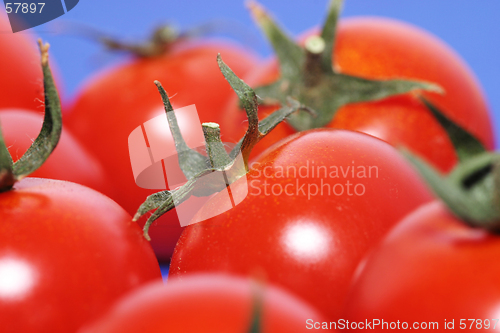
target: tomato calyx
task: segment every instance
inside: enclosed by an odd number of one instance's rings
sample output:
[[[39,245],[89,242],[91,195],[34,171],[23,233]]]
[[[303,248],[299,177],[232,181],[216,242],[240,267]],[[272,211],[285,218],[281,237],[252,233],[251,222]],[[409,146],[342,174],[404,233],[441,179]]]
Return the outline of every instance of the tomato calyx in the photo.
[[[43,44],[41,40],[38,40],[41,56],[41,61],[44,81],[45,113],[42,128],[39,134],[28,149],[21,158],[14,163],[9,153],[0,131],[0,192],[8,191],[13,187],[16,182],[32,173],[36,170],[45,162],[57,145],[59,141],[62,129],[62,117],[60,101],[58,93],[54,83],[48,60],[48,56],[49,44]]]
[[[258,96],[262,98],[265,104],[273,105],[285,103],[288,96],[293,98],[308,106],[318,114],[315,118],[306,113],[300,112],[289,117],[288,123],[298,131],[306,130],[325,126],[332,120],[338,109],[347,104],[361,102],[375,101],[417,90],[421,90],[442,93],[444,89],[433,83],[400,79],[386,80],[372,80],[340,73],[333,68],[333,50],[335,42],[336,27],[343,0],[331,0],[328,10],[328,15],[319,36],[311,36],[306,39],[304,47],[300,46],[281,29],[261,5],[254,1],[250,2],[248,6],[254,19],[269,40],[274,50],[279,63],[280,77],[276,82],[255,89]]]
[[[168,25],[164,25],[155,29],[147,41],[136,43],[130,43],[118,41],[119,40],[106,36],[98,36],[97,40],[110,50],[115,51],[124,51],[141,58],[148,58],[157,57],[165,54],[175,42],[186,37],[179,32],[179,31],[172,26]]]
[[[443,114],[437,107],[421,97],[422,102],[426,105],[445,130],[453,144],[460,162],[447,176],[443,175],[423,160],[406,150],[401,151],[418,171],[434,192],[448,207],[453,213],[470,226],[483,228],[495,232],[500,232],[500,153],[487,151],[477,138]]]
[[[254,91],[231,70],[223,61],[219,53],[217,60],[220,70],[232,88],[238,96],[246,112],[248,120],[248,128],[242,139],[228,152],[221,140],[219,124],[213,123],[202,123],[205,140],[206,156],[188,146],[181,134],[174,111],[167,94],[159,81],[155,82],[162,98],[170,130],[174,140],[180,167],[182,171],[188,180],[185,184],[173,190],[162,191],[148,196],[146,200],[139,208],[133,219],[135,221],[151,210],[156,209],[146,222],[143,229],[144,237],[149,240],[148,230],[151,224],[162,215],[169,211],[193,195],[198,197],[211,195],[222,190],[246,174],[248,170],[248,163],[251,151],[255,145],[288,116],[299,110],[309,110],[305,106],[290,98],[287,100],[287,104],[259,122],[258,115],[258,99]],[[218,173],[225,178],[225,184],[211,181],[206,176],[213,173]]]

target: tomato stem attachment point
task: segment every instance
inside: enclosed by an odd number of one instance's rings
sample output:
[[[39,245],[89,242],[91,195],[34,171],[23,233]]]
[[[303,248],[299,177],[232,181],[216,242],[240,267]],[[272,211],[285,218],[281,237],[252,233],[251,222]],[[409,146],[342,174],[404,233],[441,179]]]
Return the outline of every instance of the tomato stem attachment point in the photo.
[[[264,104],[277,104],[286,105],[286,97],[291,97],[303,104],[308,106],[317,112],[317,117],[311,117],[307,113],[301,112],[291,115],[287,122],[298,131],[326,126],[332,120],[338,109],[345,105],[353,103],[376,101],[417,90],[422,90],[434,92],[443,92],[442,88],[432,83],[399,79],[387,80],[371,80],[336,72],[333,67],[333,53],[337,24],[343,1],[339,0],[331,0],[328,10],[327,17],[322,29],[320,36],[312,36],[307,39],[304,47],[299,46],[282,30],[261,5],[254,1],[249,3],[248,7],[254,19],[271,44],[278,60],[280,73],[280,77],[276,82],[255,89],[256,94],[263,99]]]

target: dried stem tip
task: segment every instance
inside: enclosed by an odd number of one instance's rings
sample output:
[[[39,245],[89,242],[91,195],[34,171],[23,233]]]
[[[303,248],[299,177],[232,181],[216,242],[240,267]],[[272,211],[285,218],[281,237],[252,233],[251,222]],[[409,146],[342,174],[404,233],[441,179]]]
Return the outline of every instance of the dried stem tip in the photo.
[[[311,36],[307,38],[305,42],[305,46],[306,50],[314,54],[321,54],[325,49],[325,43],[324,39],[319,36]]]
[[[41,60],[42,66],[46,66],[48,65],[48,61],[49,53],[48,53],[50,45],[47,43],[44,44],[41,39],[38,39],[38,42],[41,54]]]
[[[259,21],[269,16],[268,14],[262,5],[261,5],[256,1],[251,0],[246,2],[246,6],[250,12],[255,21]]]

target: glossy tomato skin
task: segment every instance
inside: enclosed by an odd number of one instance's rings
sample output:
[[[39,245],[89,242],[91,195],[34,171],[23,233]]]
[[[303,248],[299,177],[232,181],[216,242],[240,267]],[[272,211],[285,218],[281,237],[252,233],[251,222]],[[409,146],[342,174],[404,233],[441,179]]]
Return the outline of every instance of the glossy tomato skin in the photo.
[[[494,136],[487,104],[480,85],[468,67],[458,55],[440,40],[426,32],[409,24],[389,19],[362,17],[342,20],[339,25],[334,52],[334,66],[339,72],[374,79],[405,78],[433,82],[440,85],[446,92],[442,95],[427,92],[421,93],[454,120],[477,136],[488,149],[494,149]],[[333,121],[325,127],[346,129],[363,132],[377,137],[397,147],[405,146],[424,157],[430,162],[444,172],[449,171],[457,161],[453,148],[445,132],[433,118],[429,112],[418,100],[415,95],[407,94],[375,102],[350,104],[339,109]],[[239,137],[241,131],[233,125],[241,123],[245,116],[238,108],[235,100],[228,105],[226,122],[221,123],[222,129],[227,128],[226,135],[231,139]],[[261,70],[248,78],[247,83],[254,87],[274,81],[278,74],[277,67],[272,60]],[[288,124],[280,124],[276,130],[275,136],[256,146],[254,156],[293,130]]]
[[[382,141],[364,134],[340,130],[321,129],[298,133],[277,144],[261,156],[248,175],[248,196],[239,204],[227,212],[207,220],[187,227],[182,234],[176,247],[170,267],[170,277],[184,277],[191,273],[223,271],[241,275],[250,275],[263,271],[270,282],[288,289],[311,304],[327,316],[328,320],[339,319],[353,272],[364,254],[401,218],[422,204],[430,201],[432,197],[413,171],[391,146]],[[224,205],[225,196],[217,196],[204,207],[208,210]],[[366,167],[366,178],[357,178],[358,167]],[[332,173],[334,168],[344,168],[345,177],[340,170],[339,179]],[[326,167],[329,173],[326,178],[320,167]],[[357,167],[355,177],[351,175],[353,165]],[[247,189],[245,183],[240,182],[241,190]],[[371,179],[367,170],[371,167]]]
[[[105,333],[161,333],[165,332],[180,333],[220,333],[249,332],[256,292],[255,283],[248,279],[218,274],[201,274],[179,279],[169,280],[166,286],[159,282],[150,284],[134,292],[118,303],[110,312],[94,325],[82,332]],[[280,289],[270,285],[265,285],[263,291],[262,333],[280,332],[285,333],[306,332],[306,320],[320,321],[321,317],[316,310],[290,294]]]
[[[224,60],[238,75],[243,75],[255,66],[257,59],[247,51],[230,44],[215,42],[175,44],[166,55],[159,58],[137,59],[101,74],[87,83],[80,92],[70,111],[66,122],[68,126],[87,148],[94,153],[102,164],[115,190],[107,194],[124,207],[130,214],[134,214],[148,195],[158,191],[139,188],[135,183],[128,150],[128,138],[131,132],[145,122],[165,112],[160,95],[153,81],[159,79],[169,95],[174,109],[195,104],[201,122],[220,122],[222,117],[222,109],[233,92],[217,66],[216,57],[219,52]],[[181,230],[175,212],[171,212],[160,219],[151,230],[152,245],[160,259],[169,260]],[[187,138],[193,131],[201,131],[201,125],[194,122],[184,122],[179,118],[180,129]],[[158,128],[160,132],[168,129]]]
[[[15,185],[14,190],[0,193],[0,320],[3,332],[65,332],[74,332],[82,325],[96,318],[109,308],[111,304],[127,292],[147,282],[161,278],[161,272],[151,247],[143,237],[140,229],[120,206],[102,194],[80,185],[68,182],[35,178],[26,178]]]
[[[499,314],[500,288],[498,284],[500,268],[495,264],[500,253],[500,238],[483,230],[470,228],[454,216],[439,201],[421,207],[402,221],[368,257],[351,289],[350,300],[346,309],[346,319],[355,320],[377,318],[389,321],[407,321],[411,326],[413,322],[438,322],[440,331],[444,330],[444,322],[454,320],[455,330],[460,329],[460,320],[466,323],[467,330],[480,331],[485,329],[484,320],[488,319],[492,329]],[[482,325],[475,322],[471,330],[469,318],[483,321]]]
[[[6,14],[2,13],[0,16],[0,44],[2,48],[0,55],[0,111],[5,108],[21,108],[35,111],[39,110],[43,110],[44,92],[43,87],[43,77],[40,62],[40,53],[38,49],[35,37],[28,32],[17,33],[13,33]]]
[[[43,165],[29,176],[35,177],[64,180],[73,182],[84,185],[101,192],[109,191],[109,184],[106,178],[102,167],[95,157],[90,154],[75,138],[66,128],[63,128],[60,139],[57,146],[51,155]],[[42,126],[43,120],[43,115],[35,113],[31,111],[18,109],[0,109],[0,124],[2,127],[2,133],[10,154],[15,162],[22,156],[31,145],[38,135]]]

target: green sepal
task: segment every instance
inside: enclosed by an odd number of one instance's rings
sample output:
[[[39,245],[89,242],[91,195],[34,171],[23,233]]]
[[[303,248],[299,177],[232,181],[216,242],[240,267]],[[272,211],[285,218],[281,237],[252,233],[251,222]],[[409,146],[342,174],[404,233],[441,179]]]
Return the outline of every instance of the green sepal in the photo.
[[[58,144],[62,130],[62,116],[60,100],[47,59],[42,63],[44,87],[45,107],[45,113],[42,128],[38,136],[22,157],[14,164],[14,174],[18,180],[30,174],[39,168],[47,159]],[[42,60],[44,52],[48,52],[48,45],[44,46],[40,45],[42,52]]]
[[[263,137],[273,130],[273,129],[292,114],[300,110],[303,110],[307,112],[312,112],[307,107],[290,98],[289,101],[289,105],[284,106],[278,110],[275,111],[259,122],[258,128],[262,138]],[[241,151],[242,143],[243,145],[244,138],[242,138],[231,151],[230,156],[231,158],[235,158],[237,154]]]
[[[408,151],[402,150],[403,155],[410,161],[434,192],[447,206],[455,215],[468,224],[473,227],[478,227],[497,232],[500,231],[500,208],[498,179],[500,155],[496,153],[485,153],[478,155],[459,164],[450,175],[446,176],[442,175],[433,167]]]
[[[423,102],[447,133],[455,149],[455,151],[460,161],[464,161],[477,155],[487,151],[481,142],[476,137],[453,121],[448,117],[436,106],[424,97],[419,98]]]
[[[343,4],[343,0],[333,0],[329,2],[327,16],[320,35],[323,40],[325,44],[323,52],[321,58],[322,67],[325,72],[332,72],[333,74],[333,69],[332,65],[334,60],[333,57],[333,51],[335,43],[336,33],[336,29],[338,22],[339,16],[342,9]]]
[[[13,171],[13,161],[11,156],[6,145],[3,135],[0,127],[0,192],[8,191],[12,188],[16,181]]]
[[[180,167],[186,178],[186,179],[190,179],[204,170],[210,165],[207,157],[190,148],[185,141],[182,135],[171,103],[165,90],[159,81],[154,81],[162,98],[170,130],[174,141]]]
[[[60,101],[57,90],[54,83],[48,60],[48,44],[43,45],[39,39],[43,77],[45,104],[45,113],[42,128],[39,134],[32,144],[19,160],[12,164],[12,159],[5,145],[3,137],[0,141],[0,192],[11,189],[15,182],[20,180],[37,170],[47,159],[58,144],[62,130],[62,117]]]
[[[250,1],[247,5],[253,15],[254,19],[270,41],[274,51],[279,61],[280,71],[285,77],[300,75],[301,66],[305,59],[305,52],[300,46],[296,44],[292,37],[285,33],[268,14],[263,8],[262,6],[255,1]]]
[[[190,197],[198,179],[203,176],[211,172],[211,170],[205,170],[187,181],[184,185],[174,190],[160,191],[162,192],[155,193],[147,197],[146,201],[141,205],[134,216],[133,221],[137,221],[142,216],[151,210],[156,209],[154,213],[147,220],[143,228],[143,235],[149,242],[151,239],[148,232],[151,224],[164,214],[169,211],[175,208],[175,206],[180,204]]]

